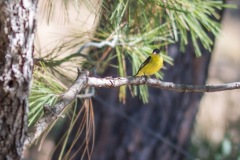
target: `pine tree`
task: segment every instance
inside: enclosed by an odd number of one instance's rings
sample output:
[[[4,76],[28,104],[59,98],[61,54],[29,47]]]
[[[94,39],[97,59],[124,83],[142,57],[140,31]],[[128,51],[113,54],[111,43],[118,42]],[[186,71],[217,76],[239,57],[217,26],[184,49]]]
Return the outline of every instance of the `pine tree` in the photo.
[[[165,70],[156,74],[157,78],[176,83],[204,85],[207,77],[208,67],[215,38],[219,31],[222,9],[225,6],[222,1],[212,1],[186,0],[174,1],[156,0],[146,1],[142,0],[136,1],[123,0],[119,1],[103,0],[101,7],[101,12],[95,11],[91,3],[85,2],[88,7],[94,11],[99,18],[99,23],[90,42],[76,43],[78,38],[84,34],[74,35],[72,39],[61,44],[46,56],[36,59],[36,70],[34,74],[35,79],[31,93],[30,100],[29,126],[34,126],[40,118],[45,116],[44,105],[52,106],[59,100],[59,94],[64,92],[70,86],[64,85],[74,79],[62,65],[67,62],[72,62],[68,67],[74,69],[79,63],[76,58],[82,57],[81,67],[87,69],[96,77],[113,76],[129,76],[135,73],[142,62],[154,48],[160,48],[165,62]],[[66,133],[66,126],[60,125],[63,129],[61,135],[75,140],[64,140],[56,137],[56,141],[59,142],[57,152],[53,155],[54,159],[61,157],[68,159],[73,156],[77,159],[81,156],[99,160],[118,159],[185,159],[193,157],[187,151],[188,144],[199,103],[203,93],[179,93],[150,88],[145,85],[133,88],[133,95],[139,95],[140,100],[136,97],[131,97],[127,87],[122,87],[118,90],[108,89],[97,89],[97,93],[92,97],[76,101],[68,106],[68,111],[72,116],[71,122],[67,123],[69,129]],[[78,51],[62,58],[60,54],[79,44]],[[93,118],[95,118],[96,128],[94,146],[91,131],[94,127]],[[94,93],[94,88],[86,88],[87,93]],[[76,121],[82,121],[81,126],[75,125]],[[86,48],[90,49],[87,55],[83,53]],[[50,10],[55,3],[51,2],[49,6]],[[81,142],[88,147],[82,149]],[[86,131],[81,137],[82,129]],[[68,2],[64,1],[67,9]]]

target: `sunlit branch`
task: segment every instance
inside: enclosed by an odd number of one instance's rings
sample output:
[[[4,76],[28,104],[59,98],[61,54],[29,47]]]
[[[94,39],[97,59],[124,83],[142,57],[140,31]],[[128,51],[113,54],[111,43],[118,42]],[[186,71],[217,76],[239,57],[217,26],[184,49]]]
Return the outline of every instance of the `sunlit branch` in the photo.
[[[42,118],[37,122],[33,131],[29,133],[27,138],[25,142],[25,146],[29,146],[42,134],[53,121],[57,119],[65,107],[70,103],[75,100],[80,91],[85,87],[99,87],[112,88],[121,86],[126,85],[142,85],[144,84],[152,87],[179,92],[216,92],[229,90],[240,89],[240,82],[231,83],[218,85],[194,85],[176,84],[169,82],[164,82],[154,78],[144,77],[119,77],[115,78],[109,77],[102,78],[88,77],[88,71],[80,71],[79,69],[79,74],[76,80],[73,84],[68,90],[68,91],[64,93],[59,97],[59,101],[52,107],[51,111],[46,112]]]
[[[116,35],[114,35],[112,40],[110,41],[108,41],[104,40],[106,41],[96,42],[88,42],[81,46],[79,50],[78,49],[77,53],[81,53],[85,48],[92,47],[101,48],[105,46],[109,46],[113,48],[116,47],[119,37]]]
[[[132,77],[128,78],[122,77],[112,78],[108,77],[106,78],[102,78],[88,77],[88,81],[87,84],[88,86],[99,87],[109,87],[109,88],[122,86],[125,85],[140,85],[145,84],[152,87],[159,88],[166,90],[170,90],[178,92],[216,92],[229,90],[240,89],[240,82],[229,83],[225,84],[217,85],[205,85],[207,86],[201,85],[191,85],[179,84],[175,84],[171,82],[164,82],[154,78],[142,77]]]

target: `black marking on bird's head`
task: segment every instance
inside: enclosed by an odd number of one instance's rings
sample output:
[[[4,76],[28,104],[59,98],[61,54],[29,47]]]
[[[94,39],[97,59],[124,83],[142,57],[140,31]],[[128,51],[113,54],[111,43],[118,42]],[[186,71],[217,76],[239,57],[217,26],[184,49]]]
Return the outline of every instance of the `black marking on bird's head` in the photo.
[[[160,50],[158,49],[154,49],[153,52],[153,54],[159,54],[160,52]]]

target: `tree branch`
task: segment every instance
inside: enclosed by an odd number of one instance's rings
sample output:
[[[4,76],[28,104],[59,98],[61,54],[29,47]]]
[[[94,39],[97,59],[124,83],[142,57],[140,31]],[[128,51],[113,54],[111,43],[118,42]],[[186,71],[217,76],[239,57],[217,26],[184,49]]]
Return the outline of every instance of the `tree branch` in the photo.
[[[110,88],[117,87],[125,85],[140,85],[145,84],[152,87],[159,88],[166,90],[170,90],[178,92],[216,92],[229,90],[240,89],[240,82],[229,83],[225,84],[217,85],[205,85],[207,86],[199,85],[191,85],[179,84],[175,84],[171,82],[164,82],[154,78],[140,77],[131,77],[127,78],[123,77],[113,78],[110,77],[102,78],[88,77],[87,85],[89,86],[98,87],[108,87]]]
[[[31,132],[29,132],[28,136],[25,142],[25,147],[30,145],[42,134],[53,121],[57,119],[65,107],[74,100],[82,89],[87,86],[111,88],[126,85],[140,85],[144,84],[152,87],[159,88],[166,90],[170,90],[180,92],[216,92],[229,90],[240,89],[240,82],[231,83],[218,85],[209,85],[205,86],[199,85],[194,85],[176,84],[169,82],[164,82],[154,78],[142,77],[127,77],[129,78],[121,77],[114,78],[110,77],[102,78],[88,77],[88,71],[83,71],[79,70],[78,72],[79,74],[76,80],[66,93],[62,94],[59,99],[59,102],[55,104],[52,108],[50,112],[46,112],[43,117],[39,120],[35,126],[35,129]]]
[[[51,108],[47,108],[47,111],[45,111],[44,116],[38,121],[34,127],[33,131],[29,131],[27,137],[25,141],[24,147],[26,147],[32,144],[48,127],[51,123],[52,122],[57,119],[65,107],[69,104],[75,99],[78,94],[86,84],[87,81],[88,71],[84,71],[78,70],[78,76],[74,83],[73,84],[68,90],[68,91],[63,94],[59,97],[59,101]]]

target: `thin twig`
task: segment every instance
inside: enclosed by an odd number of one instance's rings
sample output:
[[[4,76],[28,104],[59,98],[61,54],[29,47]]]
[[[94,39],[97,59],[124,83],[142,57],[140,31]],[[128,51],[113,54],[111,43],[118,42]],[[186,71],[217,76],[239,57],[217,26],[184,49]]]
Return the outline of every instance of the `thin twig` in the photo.
[[[83,50],[87,48],[92,47],[101,48],[105,46],[108,46],[112,48],[113,48],[120,44],[118,44],[119,37],[118,35],[114,35],[111,41],[103,40],[105,41],[97,42],[93,42],[91,41],[84,44],[83,44],[77,52],[69,55],[65,57],[58,60],[53,60],[54,58],[49,59],[51,60],[46,60],[43,58],[35,58],[34,60],[34,64],[36,65],[40,65],[40,62],[44,62],[47,66],[49,66],[53,67],[58,66],[63,63],[68,61],[73,58],[77,57],[81,57],[86,58],[89,62],[90,60],[87,55],[83,54],[82,53]]]
[[[77,52],[77,53],[81,53],[85,48],[91,47],[102,48],[104,46],[109,46],[113,48],[116,46],[119,38],[119,36],[115,35],[114,35],[112,40],[110,41],[93,42],[88,42],[86,43],[82,46],[80,48]]]
[[[86,89],[84,94],[79,94],[78,93],[77,98],[84,99],[92,98],[95,94],[95,88],[93,87],[90,87],[86,88]]]

